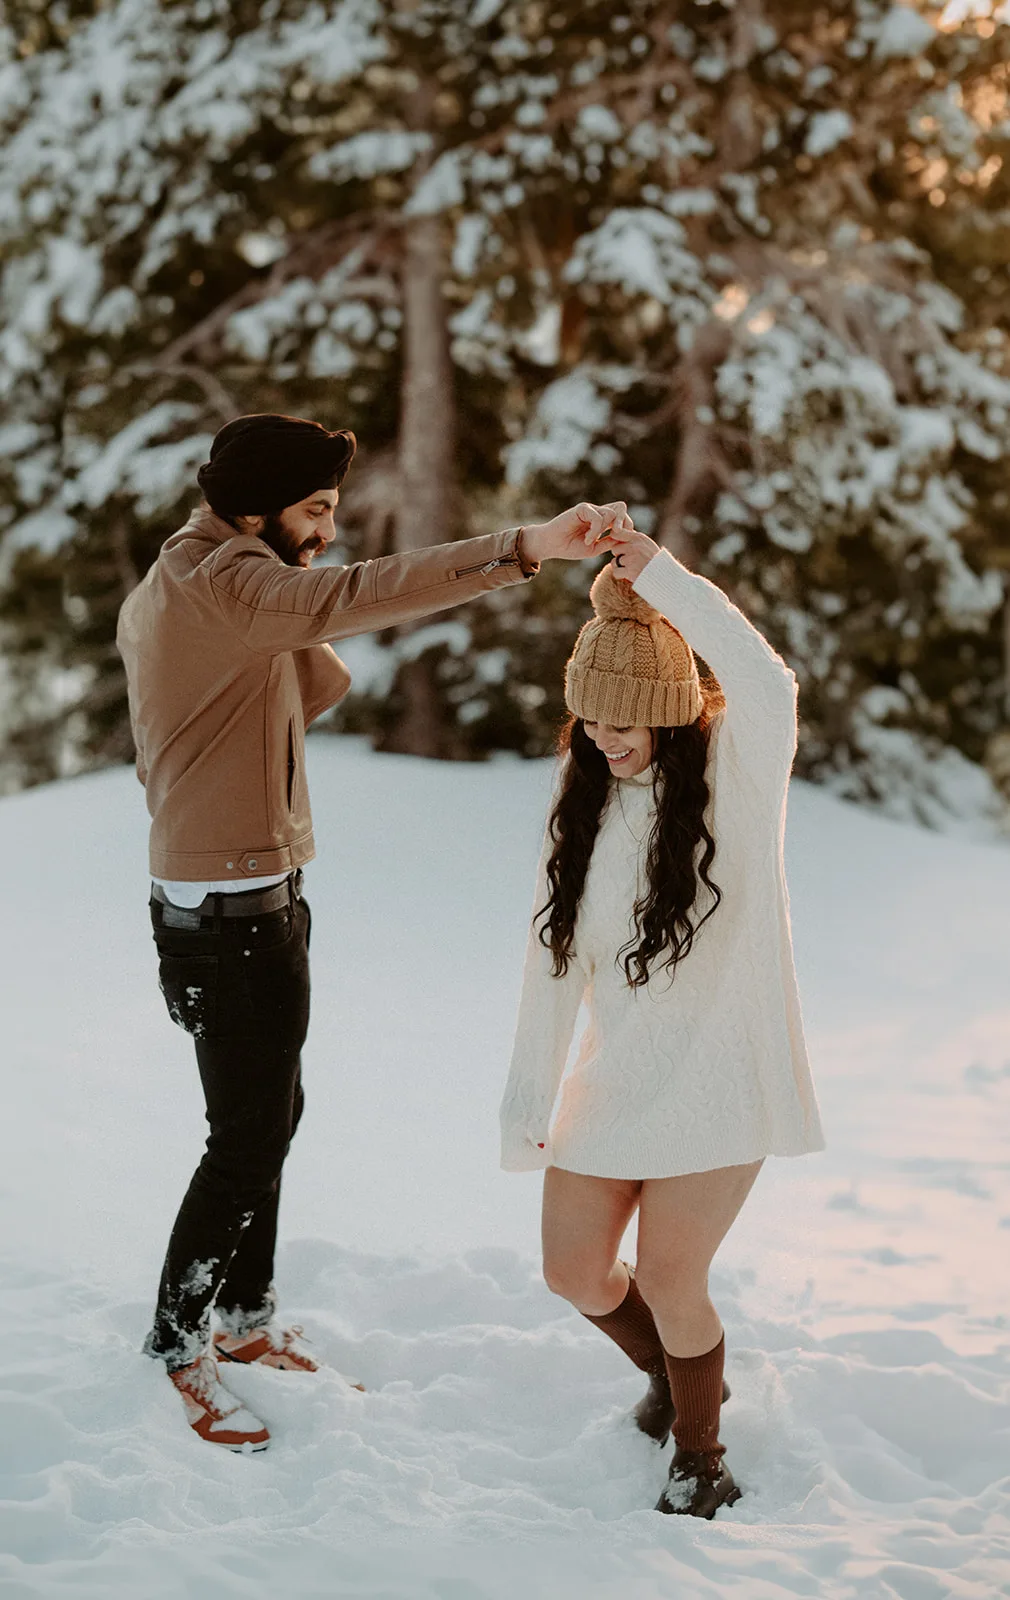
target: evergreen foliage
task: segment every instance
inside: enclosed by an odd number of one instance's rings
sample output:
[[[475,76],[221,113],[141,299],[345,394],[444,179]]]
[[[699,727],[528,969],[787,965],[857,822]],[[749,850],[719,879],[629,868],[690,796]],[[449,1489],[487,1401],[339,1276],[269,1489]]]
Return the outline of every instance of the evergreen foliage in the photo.
[[[354,429],[363,445],[342,498],[342,556],[349,559],[540,517],[578,498],[627,498],[642,525],[727,588],[794,665],[802,683],[801,773],[931,822],[953,811],[998,812],[982,763],[1008,782],[1002,574],[1010,565],[1008,290],[1010,29],[976,6],[941,11],[875,0],[659,4],[638,0],[180,0],[38,5],[20,0],[0,33],[0,558],[6,663],[0,783],[8,787],[130,755],[124,688],[113,642],[117,606],[195,501],[194,473],[218,425],[239,411],[281,409]],[[560,712],[561,666],[585,607],[590,572],[563,569],[351,655],[358,691],[338,721],[389,745],[455,755],[549,749]]]

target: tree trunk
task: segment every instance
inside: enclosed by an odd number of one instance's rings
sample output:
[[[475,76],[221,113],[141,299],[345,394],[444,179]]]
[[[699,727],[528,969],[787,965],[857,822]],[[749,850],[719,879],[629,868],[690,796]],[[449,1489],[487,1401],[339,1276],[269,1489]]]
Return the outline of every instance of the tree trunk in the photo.
[[[448,269],[444,218],[424,215],[407,220],[403,229],[402,256],[403,363],[398,458],[400,492],[396,524],[396,549],[407,552],[454,539],[460,533],[461,509],[456,472],[456,420],[454,383],[443,281]],[[376,746],[382,750],[445,759],[459,758],[462,745],[444,712],[432,661],[422,658],[402,664],[395,685],[401,709]]]
[[[684,521],[695,496],[710,488],[714,481],[729,484],[730,474],[713,437],[711,421],[701,419],[714,413],[715,375],[730,346],[731,336],[725,326],[714,320],[699,330],[691,349],[682,359],[673,375],[672,403],[678,438],[671,485],[655,531],[656,542],[668,548],[675,557],[691,567],[697,565],[697,552]]]
[[[459,530],[459,505],[455,458],[456,430],[454,386],[446,308],[441,284],[448,270],[444,220],[439,216],[424,216],[413,219],[404,227],[402,268],[403,358],[399,444],[401,499],[397,522],[397,548],[405,552],[454,538]]]

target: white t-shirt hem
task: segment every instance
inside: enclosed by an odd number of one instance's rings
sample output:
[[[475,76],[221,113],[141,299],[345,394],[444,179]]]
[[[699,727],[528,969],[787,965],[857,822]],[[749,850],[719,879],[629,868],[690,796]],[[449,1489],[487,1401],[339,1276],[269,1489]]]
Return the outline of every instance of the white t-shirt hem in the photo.
[[[221,893],[236,893],[265,888],[282,883],[291,875],[288,871],[273,875],[249,878],[239,881],[234,880],[201,882],[189,881],[168,881],[155,878],[151,881],[160,887],[170,903],[181,909],[193,909],[200,905],[207,895]]]

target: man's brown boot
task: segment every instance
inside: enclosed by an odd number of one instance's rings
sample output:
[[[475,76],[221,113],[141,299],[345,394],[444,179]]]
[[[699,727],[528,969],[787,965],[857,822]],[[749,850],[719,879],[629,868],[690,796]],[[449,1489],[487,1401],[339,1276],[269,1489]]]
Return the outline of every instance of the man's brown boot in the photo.
[[[205,1353],[187,1367],[169,1372],[168,1376],[183,1400],[189,1426],[203,1440],[240,1453],[260,1452],[268,1447],[271,1436],[262,1421],[250,1412],[237,1397],[230,1393],[219,1380],[216,1362],[210,1354]]]

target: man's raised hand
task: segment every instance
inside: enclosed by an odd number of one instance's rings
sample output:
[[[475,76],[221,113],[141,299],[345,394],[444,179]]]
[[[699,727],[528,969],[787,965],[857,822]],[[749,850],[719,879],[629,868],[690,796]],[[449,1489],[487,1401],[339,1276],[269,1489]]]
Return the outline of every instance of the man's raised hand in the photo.
[[[633,531],[633,523],[624,501],[598,505],[582,502],[545,523],[523,526],[522,549],[528,560],[564,559],[577,560],[602,554],[613,547],[620,538]]]

